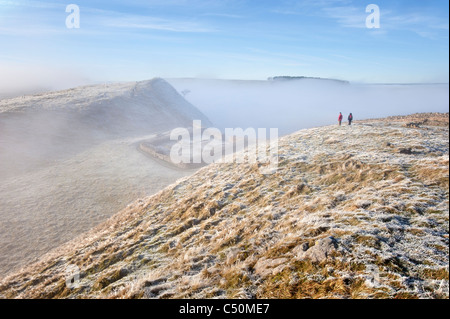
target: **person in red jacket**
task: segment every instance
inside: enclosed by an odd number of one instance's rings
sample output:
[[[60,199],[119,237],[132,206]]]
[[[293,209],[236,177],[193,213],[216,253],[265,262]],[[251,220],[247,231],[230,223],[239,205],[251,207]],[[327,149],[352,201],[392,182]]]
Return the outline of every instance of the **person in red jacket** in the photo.
[[[341,126],[343,118],[343,116],[341,112],[340,113],[338,119],[339,126]]]

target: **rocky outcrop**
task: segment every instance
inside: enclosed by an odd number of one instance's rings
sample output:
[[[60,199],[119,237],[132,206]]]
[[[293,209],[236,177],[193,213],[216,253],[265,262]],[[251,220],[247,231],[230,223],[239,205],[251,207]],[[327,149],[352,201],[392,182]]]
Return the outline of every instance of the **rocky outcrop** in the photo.
[[[310,247],[308,243],[304,243],[295,248],[293,252],[296,256],[297,259],[302,260],[308,259],[314,263],[320,263],[325,261],[329,258],[332,258],[331,254],[338,248],[337,240],[333,237],[326,237],[316,241],[314,246]]]
[[[269,275],[275,275],[282,271],[288,264],[289,259],[285,258],[270,259],[264,258],[260,258],[254,267],[254,270],[255,274],[263,278],[268,276]]]

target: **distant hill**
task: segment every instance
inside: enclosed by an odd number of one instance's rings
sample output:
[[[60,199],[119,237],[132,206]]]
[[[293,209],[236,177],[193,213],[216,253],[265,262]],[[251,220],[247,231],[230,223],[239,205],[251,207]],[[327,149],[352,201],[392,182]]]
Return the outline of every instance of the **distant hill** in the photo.
[[[137,82],[131,82],[84,86],[62,91],[49,92],[9,99],[0,100],[0,113],[2,122],[7,118],[19,119],[29,114],[37,118],[37,112],[47,112],[45,116],[47,124],[55,120],[65,120],[64,114],[71,117],[64,124],[70,126],[74,123],[84,125],[83,129],[88,129],[110,134],[138,133],[159,130],[166,130],[173,127],[192,124],[192,119],[201,119],[206,122],[210,123],[202,113],[189,103],[169,84],[165,80],[157,78],[152,80]],[[28,127],[27,132],[34,128]]]
[[[112,138],[137,136],[159,132],[165,132],[177,127],[192,127],[192,119],[201,119],[206,126],[212,124],[200,111],[182,97],[172,86],[162,79],[154,79],[148,81],[86,86],[60,91],[43,93],[10,99],[0,100],[0,175],[26,170],[55,159],[74,154],[90,146]]]
[[[299,76],[277,76],[273,77],[269,77],[268,80],[271,81],[287,81],[306,80],[314,80],[327,81],[331,81],[343,84],[349,84],[350,82],[342,80],[326,78],[315,77]]]
[[[279,164],[277,173],[266,175],[260,173],[261,164],[212,164],[181,180],[153,196],[137,200],[106,222],[0,282],[0,297],[9,298],[448,298],[449,164],[448,126],[432,126],[406,127],[404,122],[387,119],[340,127],[336,125],[302,130],[279,139]]]

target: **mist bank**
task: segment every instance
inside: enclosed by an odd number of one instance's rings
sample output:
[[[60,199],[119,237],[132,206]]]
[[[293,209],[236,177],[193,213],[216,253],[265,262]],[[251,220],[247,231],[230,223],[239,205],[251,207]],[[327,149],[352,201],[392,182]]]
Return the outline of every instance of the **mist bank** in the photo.
[[[449,90],[449,84],[367,84],[341,83],[330,81],[310,79],[287,81],[252,81],[230,80],[200,79],[165,79],[191,103],[204,113],[214,124],[218,128],[222,130],[229,127],[279,128],[279,135],[285,135],[301,129],[322,126],[336,123],[339,112],[343,113],[345,118],[349,113],[353,113],[355,120],[366,119],[425,112],[448,112]]]

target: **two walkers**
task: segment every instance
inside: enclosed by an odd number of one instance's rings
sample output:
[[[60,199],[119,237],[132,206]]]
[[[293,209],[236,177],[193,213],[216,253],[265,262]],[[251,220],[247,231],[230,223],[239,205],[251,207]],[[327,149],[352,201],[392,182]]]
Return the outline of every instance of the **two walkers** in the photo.
[[[351,112],[348,117],[348,125],[351,125],[353,120],[353,116]],[[338,119],[339,126],[343,125],[342,124],[343,116],[341,112],[340,113]]]

